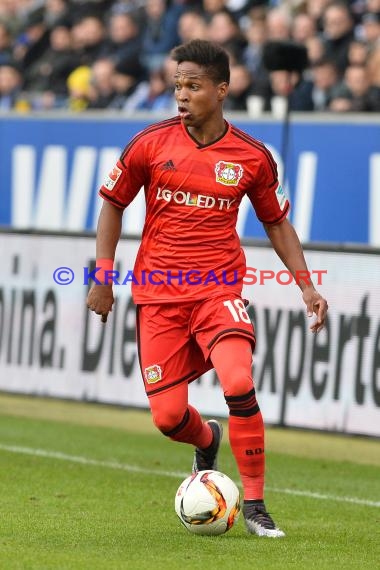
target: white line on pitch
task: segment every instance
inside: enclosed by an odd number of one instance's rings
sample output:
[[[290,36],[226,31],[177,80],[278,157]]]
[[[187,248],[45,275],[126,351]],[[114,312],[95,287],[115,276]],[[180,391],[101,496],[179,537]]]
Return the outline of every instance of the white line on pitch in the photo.
[[[80,464],[107,468],[151,475],[171,477],[175,478],[182,479],[188,476],[189,472],[154,470],[137,466],[111,461],[105,461],[67,454],[60,452],[41,449],[2,444],[0,442],[0,450],[8,452],[61,460]],[[380,506],[380,501],[373,501],[352,497],[338,496],[294,489],[272,487],[268,486],[266,489],[272,492],[306,497],[321,500],[329,500],[379,508]]]

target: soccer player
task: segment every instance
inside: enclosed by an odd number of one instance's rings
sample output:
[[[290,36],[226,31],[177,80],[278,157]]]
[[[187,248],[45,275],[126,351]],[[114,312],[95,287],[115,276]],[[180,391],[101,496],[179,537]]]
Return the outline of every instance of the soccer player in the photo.
[[[87,305],[105,321],[114,301],[112,283],[107,283],[108,270],[112,270],[116,248],[120,237],[123,212],[143,186],[146,200],[146,218],[135,266],[132,293],[137,309],[137,337],[140,365],[154,423],[162,433],[173,440],[195,445],[193,471],[217,468],[217,455],[222,435],[222,425],[215,420],[203,421],[198,411],[188,403],[188,384],[213,367],[217,372],[229,410],[229,437],[244,489],[243,513],[248,531],[261,536],[280,537],[284,535],[267,512],[264,501],[264,424],[256,397],[252,373],[252,355],[255,343],[254,330],[241,295],[246,266],[244,254],[235,228],[240,201],[246,193],[276,252],[292,274],[308,270],[297,234],[287,219],[289,204],[278,181],[276,165],[268,149],[260,142],[226,121],[223,115],[223,103],[227,95],[230,75],[228,55],[221,47],[205,40],[194,40],[174,48],[172,57],[177,64],[175,76],[175,94],[179,115],[150,126],[135,136],[126,147],[99,192],[104,201],[98,222],[96,252],[99,284],[94,284],[88,294]],[[317,314],[311,330],[316,333],[323,327],[328,305],[308,279],[298,281],[308,315]]]

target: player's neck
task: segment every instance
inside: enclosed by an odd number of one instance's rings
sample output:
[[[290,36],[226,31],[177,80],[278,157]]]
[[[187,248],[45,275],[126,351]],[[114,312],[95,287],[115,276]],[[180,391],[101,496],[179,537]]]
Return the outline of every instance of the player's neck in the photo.
[[[206,124],[199,128],[195,127],[188,127],[187,129],[190,135],[195,139],[202,145],[206,145],[210,144],[219,139],[227,132],[228,126],[226,122],[222,116],[221,120],[216,123],[209,125]]]

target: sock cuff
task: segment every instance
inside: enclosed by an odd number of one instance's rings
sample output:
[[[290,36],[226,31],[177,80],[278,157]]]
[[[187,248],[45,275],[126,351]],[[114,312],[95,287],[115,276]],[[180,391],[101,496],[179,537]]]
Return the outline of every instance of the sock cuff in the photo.
[[[250,417],[256,415],[260,410],[256,397],[255,389],[253,387],[250,391],[245,394],[237,396],[225,396],[225,399],[230,411],[230,416],[241,417]]]

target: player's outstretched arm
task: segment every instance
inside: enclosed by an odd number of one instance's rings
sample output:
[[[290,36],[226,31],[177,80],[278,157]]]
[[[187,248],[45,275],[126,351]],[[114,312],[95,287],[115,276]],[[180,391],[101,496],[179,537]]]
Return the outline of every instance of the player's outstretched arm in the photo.
[[[287,219],[286,219],[277,224],[264,224],[264,227],[274,249],[287,268],[292,274],[300,288],[302,292],[303,299],[306,305],[308,316],[316,315],[316,321],[311,325],[310,329],[314,332],[318,332],[323,328],[326,318],[328,307],[327,301],[317,292],[310,278],[307,278],[308,270],[301,244],[297,234],[293,227]]]
[[[99,217],[97,229],[96,246],[96,258],[114,260],[116,249],[121,234],[123,210],[120,209],[105,201],[103,204]],[[114,300],[112,285],[97,285],[94,282],[87,296],[87,305],[89,309],[102,316],[102,322],[106,322],[108,313],[111,311]]]

